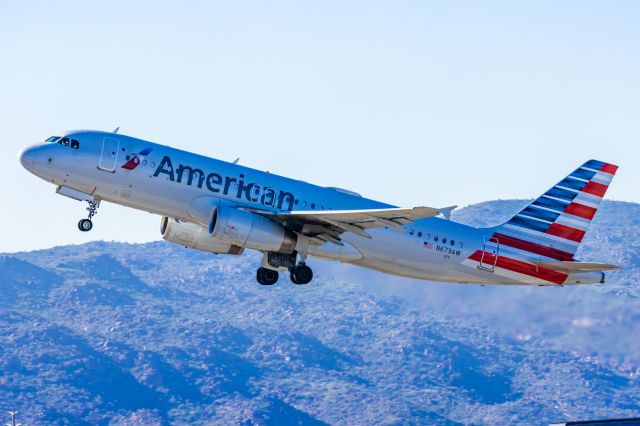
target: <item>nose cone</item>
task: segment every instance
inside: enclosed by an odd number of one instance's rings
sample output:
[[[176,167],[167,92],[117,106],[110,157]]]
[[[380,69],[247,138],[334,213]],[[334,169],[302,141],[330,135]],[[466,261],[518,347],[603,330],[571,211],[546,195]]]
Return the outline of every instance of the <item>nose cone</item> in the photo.
[[[38,146],[32,146],[24,149],[18,153],[18,157],[23,167],[28,170],[32,171],[38,155]]]

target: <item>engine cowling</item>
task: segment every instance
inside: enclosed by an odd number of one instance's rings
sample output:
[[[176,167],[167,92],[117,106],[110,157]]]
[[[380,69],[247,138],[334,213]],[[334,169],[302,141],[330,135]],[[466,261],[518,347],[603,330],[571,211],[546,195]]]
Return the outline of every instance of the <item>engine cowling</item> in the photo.
[[[259,215],[232,207],[223,205],[212,210],[209,222],[209,232],[211,236],[238,246],[263,251],[290,253],[294,251],[296,243],[296,236],[279,224]]]
[[[206,228],[192,223],[179,221],[175,219],[166,217],[162,217],[161,222],[161,232],[163,239],[186,247],[217,254],[223,254],[240,255],[244,250],[243,248],[215,238],[208,233]]]

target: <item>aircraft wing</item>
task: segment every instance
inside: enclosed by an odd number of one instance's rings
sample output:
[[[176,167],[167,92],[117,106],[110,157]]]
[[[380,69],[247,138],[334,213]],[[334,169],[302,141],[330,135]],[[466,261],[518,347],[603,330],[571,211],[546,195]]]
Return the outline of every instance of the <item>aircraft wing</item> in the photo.
[[[604,263],[588,262],[560,261],[538,261],[533,263],[538,266],[543,268],[566,273],[593,272],[598,272],[610,270],[618,270],[623,268],[617,266]]]
[[[375,209],[359,210],[298,211],[283,213],[276,213],[254,210],[252,212],[268,217],[281,223],[286,227],[316,240],[317,244],[329,241],[341,245],[340,234],[346,232],[351,232],[365,238],[372,238],[365,229],[380,227],[386,227],[400,232],[404,232],[403,226],[419,219],[443,215],[448,218],[455,206],[439,209],[427,207]]]

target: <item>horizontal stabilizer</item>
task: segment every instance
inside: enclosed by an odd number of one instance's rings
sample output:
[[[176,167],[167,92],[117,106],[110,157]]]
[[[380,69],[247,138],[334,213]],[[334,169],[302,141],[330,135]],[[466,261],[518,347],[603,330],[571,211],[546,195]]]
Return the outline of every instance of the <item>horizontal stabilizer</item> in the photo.
[[[560,272],[568,273],[591,272],[598,272],[610,270],[618,270],[623,268],[617,266],[604,263],[590,262],[557,261],[539,261],[537,262],[533,262],[536,266],[547,269]]]

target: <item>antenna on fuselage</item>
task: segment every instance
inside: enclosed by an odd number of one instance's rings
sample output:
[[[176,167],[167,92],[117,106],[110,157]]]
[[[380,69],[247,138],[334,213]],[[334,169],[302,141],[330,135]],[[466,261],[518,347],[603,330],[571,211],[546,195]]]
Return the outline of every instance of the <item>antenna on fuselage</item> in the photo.
[[[112,133],[117,134],[120,128],[119,126],[115,128]]]
[[[239,157],[235,159],[232,164],[238,164],[238,163],[240,159],[240,157]]]

